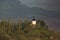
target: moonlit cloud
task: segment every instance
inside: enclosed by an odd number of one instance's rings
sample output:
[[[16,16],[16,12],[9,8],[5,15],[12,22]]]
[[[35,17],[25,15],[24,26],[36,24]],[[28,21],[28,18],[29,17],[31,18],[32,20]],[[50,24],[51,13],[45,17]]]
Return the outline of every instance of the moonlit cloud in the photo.
[[[30,7],[38,7],[49,10],[60,11],[60,0],[18,0],[22,2],[21,3]]]
[[[47,1],[43,0],[20,0],[22,4],[26,5],[30,7],[37,7],[46,8],[47,6]]]

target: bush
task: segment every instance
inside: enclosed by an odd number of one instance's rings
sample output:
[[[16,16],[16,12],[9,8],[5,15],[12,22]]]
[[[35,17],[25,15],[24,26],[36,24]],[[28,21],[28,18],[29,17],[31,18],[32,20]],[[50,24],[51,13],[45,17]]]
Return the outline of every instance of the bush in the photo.
[[[46,26],[45,22],[40,20],[38,25],[38,22],[36,26],[34,27],[36,28],[31,28],[34,26],[31,25],[31,21],[26,21],[19,23],[14,22],[16,23],[11,22],[13,23],[9,22],[11,21],[5,22],[7,21],[1,22],[0,23],[0,40],[51,40],[50,37],[53,36],[55,40],[56,38],[58,40],[60,37],[60,33],[48,30],[47,31],[48,26]]]

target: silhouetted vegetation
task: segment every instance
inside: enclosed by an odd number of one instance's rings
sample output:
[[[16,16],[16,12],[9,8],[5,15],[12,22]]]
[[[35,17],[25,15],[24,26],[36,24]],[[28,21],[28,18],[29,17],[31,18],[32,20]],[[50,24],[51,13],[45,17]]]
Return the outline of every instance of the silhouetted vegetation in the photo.
[[[40,20],[37,21],[37,26],[36,24],[34,29],[33,27],[34,27],[31,23],[31,21],[26,21],[28,20],[15,22],[9,20],[5,21],[6,20],[0,22],[0,40],[60,40],[60,32],[56,32],[52,30],[48,30],[48,26],[46,25],[44,21]]]

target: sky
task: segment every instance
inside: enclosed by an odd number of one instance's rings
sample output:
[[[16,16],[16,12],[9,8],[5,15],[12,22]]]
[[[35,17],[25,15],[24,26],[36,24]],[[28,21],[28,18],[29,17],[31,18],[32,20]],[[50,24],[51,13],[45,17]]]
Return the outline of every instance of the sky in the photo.
[[[21,3],[27,6],[32,7],[39,7],[44,9],[56,11],[60,11],[60,0],[18,0],[22,2]]]

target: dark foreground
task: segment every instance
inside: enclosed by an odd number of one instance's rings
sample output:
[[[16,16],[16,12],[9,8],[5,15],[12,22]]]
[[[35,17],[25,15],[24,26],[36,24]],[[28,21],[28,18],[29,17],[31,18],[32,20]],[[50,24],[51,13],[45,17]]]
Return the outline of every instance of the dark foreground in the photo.
[[[37,21],[40,22],[35,25],[33,25],[32,26],[31,21],[26,21],[28,20],[22,21],[19,20],[18,22],[14,22],[9,20],[7,21],[1,21],[0,24],[0,40],[60,40],[60,32],[56,32],[52,30],[49,30],[47,24],[46,26],[45,22],[40,20],[41,21]]]

